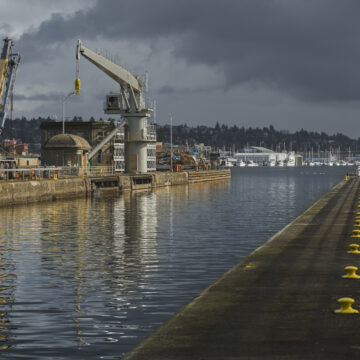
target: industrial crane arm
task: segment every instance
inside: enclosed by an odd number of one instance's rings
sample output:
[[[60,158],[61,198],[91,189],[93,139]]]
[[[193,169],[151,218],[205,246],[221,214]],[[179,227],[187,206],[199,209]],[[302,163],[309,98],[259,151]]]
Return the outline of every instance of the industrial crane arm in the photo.
[[[131,89],[136,93],[142,93],[142,85],[138,79],[132,74],[127,70],[118,64],[115,63],[101,55],[83,46],[80,40],[78,40],[77,48],[76,59],[79,60],[82,54],[83,56],[113,79],[123,87]]]
[[[14,55],[11,51],[13,44],[12,40],[8,38],[5,38],[3,47],[0,59],[0,135],[4,128],[6,118],[7,108],[9,96],[12,93],[14,85],[17,70],[20,60],[20,55],[16,53]]]

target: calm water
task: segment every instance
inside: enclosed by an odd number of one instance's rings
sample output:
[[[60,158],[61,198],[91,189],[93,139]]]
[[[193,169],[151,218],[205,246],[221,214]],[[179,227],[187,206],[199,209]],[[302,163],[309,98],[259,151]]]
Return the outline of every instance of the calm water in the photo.
[[[124,353],[216,279],[292,220],[342,179],[349,168],[328,168],[238,168],[233,170],[231,182],[227,181],[161,189],[151,193],[141,193],[113,198],[64,201],[0,209],[0,359],[114,359]]]

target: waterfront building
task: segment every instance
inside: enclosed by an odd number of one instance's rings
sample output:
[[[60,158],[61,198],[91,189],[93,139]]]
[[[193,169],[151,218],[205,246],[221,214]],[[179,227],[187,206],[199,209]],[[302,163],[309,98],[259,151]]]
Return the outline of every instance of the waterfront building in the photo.
[[[238,161],[242,161],[246,163],[249,162],[253,162],[259,164],[263,164],[278,163],[283,162],[286,158],[286,153],[277,153],[272,150],[262,147],[252,146],[247,148],[240,152],[233,154],[233,157],[237,159]]]
[[[19,168],[25,168],[30,167],[35,168],[39,166],[40,165],[40,161],[38,156],[32,156],[28,155],[30,156],[17,156],[13,158],[17,161],[17,163]]]
[[[274,166],[282,166],[286,165],[293,166],[302,166],[302,157],[294,152],[276,152],[270,149],[262,147],[254,146],[245,148],[242,152],[238,152],[231,155],[231,160],[234,164],[234,166],[241,166],[236,164],[254,164]],[[230,157],[223,154],[220,156],[229,158]]]
[[[22,155],[26,155],[28,152],[29,147],[28,144],[18,143],[19,142],[15,139],[6,139],[2,141],[1,146],[3,150],[6,154],[13,154]]]
[[[79,136],[71,134],[59,134],[52,137],[46,142],[42,148],[42,159],[43,165],[65,166],[86,167],[86,154],[91,148],[88,142],[83,138]]]
[[[65,133],[75,135],[85,139],[90,146],[90,148],[93,148],[101,142],[108,135],[115,129],[114,123],[102,121],[101,122],[89,121],[83,122],[78,121],[74,122],[65,122]],[[91,160],[91,166],[114,166],[115,171],[124,171],[125,167],[124,146],[124,130],[119,128],[119,133],[115,136],[111,142],[104,145],[98,153]],[[43,122],[40,127],[41,131],[41,145],[42,149],[50,138],[63,132],[62,126],[62,122],[48,121],[50,122]],[[42,150],[42,158],[44,157],[44,150]]]

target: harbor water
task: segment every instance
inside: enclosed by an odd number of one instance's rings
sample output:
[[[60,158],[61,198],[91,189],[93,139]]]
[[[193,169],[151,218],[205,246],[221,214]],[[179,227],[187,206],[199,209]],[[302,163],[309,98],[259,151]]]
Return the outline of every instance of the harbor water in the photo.
[[[260,167],[256,168],[233,168],[231,180],[162,188],[152,192],[135,193],[112,197],[59,201],[0,209],[0,359],[117,359],[248,254],[300,214],[354,169],[347,167],[322,167],[278,168]]]

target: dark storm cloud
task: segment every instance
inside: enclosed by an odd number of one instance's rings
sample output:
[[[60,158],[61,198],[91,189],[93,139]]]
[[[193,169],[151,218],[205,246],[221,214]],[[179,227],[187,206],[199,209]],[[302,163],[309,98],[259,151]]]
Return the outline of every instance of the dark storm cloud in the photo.
[[[291,94],[295,97],[312,101],[326,100],[337,101],[356,100],[360,98],[360,77],[359,24],[360,2],[356,0],[319,0],[315,1],[293,0],[198,0],[187,1],[167,0],[108,0],[98,2],[95,7],[86,12],[79,11],[71,17],[65,18],[60,15],[53,15],[51,19],[41,24],[39,28],[22,36],[20,43],[31,62],[31,57],[52,56],[59,51],[58,47],[65,41],[80,38],[85,39],[121,39],[144,42],[154,46],[159,39],[165,38],[173,42],[175,49],[175,56],[185,59],[188,63],[209,65],[223,72],[226,78],[225,88],[229,88],[240,84],[265,85]]]

